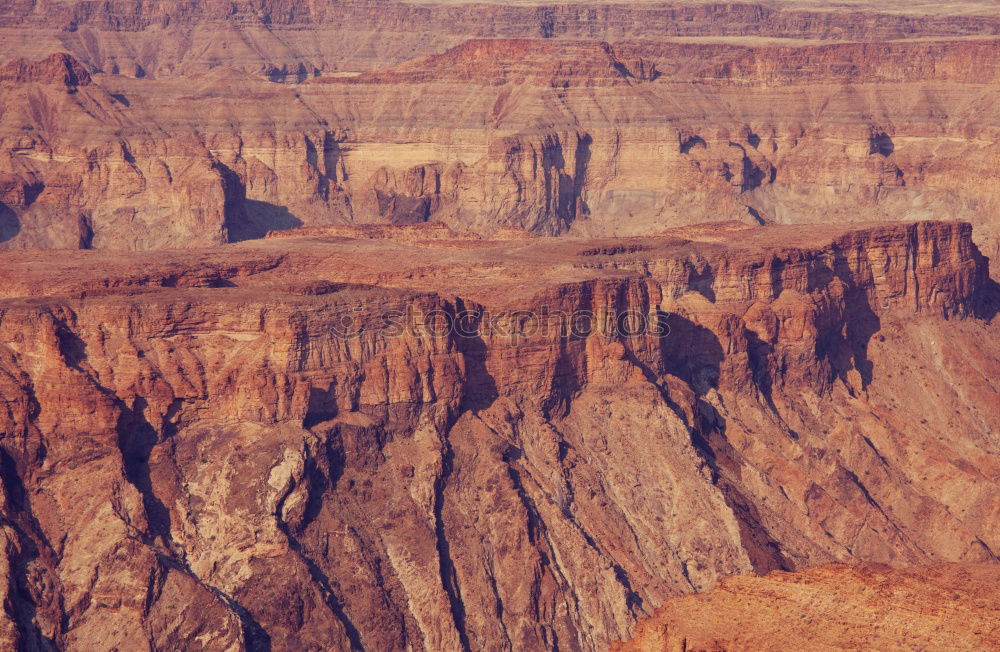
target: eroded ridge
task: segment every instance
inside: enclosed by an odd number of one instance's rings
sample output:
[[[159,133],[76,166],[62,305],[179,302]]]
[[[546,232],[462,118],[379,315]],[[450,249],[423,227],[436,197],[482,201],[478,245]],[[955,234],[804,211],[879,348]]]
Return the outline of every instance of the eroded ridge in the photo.
[[[998,463],[994,287],[967,223],[922,223],[769,228],[712,224],[628,239],[467,239],[439,228],[337,230],[152,255],[122,252],[9,252],[0,273],[0,414],[6,579],[1,635],[10,646],[90,647],[141,642],[159,650],[197,639],[205,648],[330,647],[454,649],[572,647],[599,649],[631,635],[634,623],[677,594],[710,589],[721,577],[836,562],[922,563],[996,561]],[[565,328],[562,315],[590,315],[586,328]]]

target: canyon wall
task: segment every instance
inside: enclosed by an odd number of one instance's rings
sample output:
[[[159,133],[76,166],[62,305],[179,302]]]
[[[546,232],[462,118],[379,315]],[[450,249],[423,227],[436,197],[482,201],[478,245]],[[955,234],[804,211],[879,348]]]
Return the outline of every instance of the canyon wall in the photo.
[[[1000,12],[987,0],[843,2],[592,2],[540,5],[525,2],[16,0],[0,5],[0,551],[0,646],[13,649],[542,649],[599,650],[636,636],[633,649],[756,647],[804,632],[841,644],[990,647],[997,635],[987,618],[1000,541],[999,288],[988,266],[999,254]],[[855,617],[889,590],[918,611],[883,600],[879,623]]]
[[[6,643],[32,649],[107,647],[162,649],[197,640],[202,648],[603,649],[673,595],[710,589],[722,576],[863,560],[893,564],[996,561],[999,527],[995,337],[996,292],[966,223],[921,223],[838,227],[694,227],[646,238],[481,240],[423,226],[390,229],[334,227],[222,247],[148,256],[110,252],[8,252],[0,276],[0,373],[5,578],[2,635]]]
[[[292,0],[238,1],[96,2],[92,0],[13,0],[0,9],[0,27],[13,42],[8,57],[45,54],[59,48],[71,52],[96,71],[144,76],[171,76],[226,65],[281,80],[296,80],[322,72],[368,70],[451,47],[468,38],[578,38],[603,40],[726,37],[742,37],[850,41],[881,41],[932,36],[952,38],[1000,35],[1000,22],[994,5],[986,0],[965,3],[880,1],[855,7],[832,7],[818,0],[791,2],[717,2],[698,0],[629,3],[583,2],[549,4],[484,2],[399,2],[380,0],[296,2]]]
[[[73,3],[11,4],[0,17],[8,61],[0,72],[0,246],[153,250],[256,239],[273,230],[308,225],[442,221],[457,230],[485,234],[504,228],[586,236],[649,234],[675,225],[737,219],[751,224],[953,219],[972,222],[982,251],[993,258],[1000,252],[996,169],[998,49],[995,12],[984,5],[961,15],[945,7],[885,5],[885,11],[824,10],[807,2],[785,6],[705,3],[561,6],[376,3]]]

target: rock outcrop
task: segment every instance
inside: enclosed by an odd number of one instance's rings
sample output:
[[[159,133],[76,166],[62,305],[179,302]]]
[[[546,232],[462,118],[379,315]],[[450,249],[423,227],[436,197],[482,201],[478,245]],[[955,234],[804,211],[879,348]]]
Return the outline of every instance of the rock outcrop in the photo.
[[[604,648],[674,595],[709,589],[725,576],[838,562],[920,563],[997,561],[1000,412],[996,411],[995,295],[968,224],[937,222],[839,227],[699,226],[647,238],[467,240],[422,227],[304,231],[220,248],[144,253],[8,251],[0,277],[0,442],[5,576],[2,636],[11,647],[176,649],[192,642],[209,649],[473,649]]]
[[[41,61],[34,62],[23,59],[18,59],[5,64],[0,70],[0,83],[28,84],[32,83],[51,84],[59,84],[71,90],[80,85],[87,85],[91,83],[91,77],[84,67],[75,59],[67,54],[54,54]]]
[[[995,617],[1000,607],[1000,596],[995,587],[1000,577],[1000,564],[937,565],[898,570],[879,565],[865,564],[853,568],[834,564],[795,574],[775,572],[764,577],[741,577],[725,579],[709,594],[673,599],[652,618],[639,626],[634,640],[611,648],[619,652],[662,652],[677,650],[726,650],[749,649],[771,650],[808,647],[812,649],[992,649],[1000,646],[1000,624]]]

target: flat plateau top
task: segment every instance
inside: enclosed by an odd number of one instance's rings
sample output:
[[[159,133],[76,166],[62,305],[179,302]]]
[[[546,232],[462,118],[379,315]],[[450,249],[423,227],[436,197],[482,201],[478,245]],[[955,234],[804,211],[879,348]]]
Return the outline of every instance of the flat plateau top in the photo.
[[[837,11],[882,12],[915,15],[925,14],[946,15],[981,14],[1000,14],[1000,6],[993,0],[729,0],[733,4],[754,4],[780,9],[804,9],[828,12]],[[726,0],[559,0],[555,2],[546,2],[542,0],[389,0],[408,4],[439,5],[495,4],[528,6],[555,5],[629,5],[633,6],[652,5],[670,6],[726,4]],[[81,4],[84,0],[57,0],[49,4],[68,6]],[[160,3],[169,7],[170,2]]]
[[[1000,5],[992,0],[745,0],[741,2],[737,0],[737,4],[756,4],[781,9],[804,9],[830,11],[854,11],[900,13],[912,15],[926,14],[945,15],[984,14],[1000,14]],[[564,0],[554,3],[548,3],[541,0],[475,0],[476,3],[493,4],[535,5],[552,4],[571,5],[575,4],[588,5],[614,4],[619,5],[699,5],[720,4],[719,0]],[[472,0],[404,0],[411,4],[425,4],[448,5],[472,4]]]
[[[51,251],[25,250],[3,253],[0,269],[0,297],[9,300],[34,300],[59,297],[125,297],[224,288],[235,297],[325,294],[309,284],[339,284],[463,296],[500,305],[569,283],[647,274],[658,265],[679,261],[737,268],[756,265],[772,256],[822,250],[843,239],[905,242],[907,223],[877,223],[755,227],[733,222],[678,228],[643,237],[585,239],[571,238],[542,238],[514,232],[499,233],[494,240],[463,237],[438,224],[403,227],[317,227],[279,233],[266,239],[202,249],[147,252],[62,251],[55,257]],[[946,230],[969,228],[955,223],[923,223]]]

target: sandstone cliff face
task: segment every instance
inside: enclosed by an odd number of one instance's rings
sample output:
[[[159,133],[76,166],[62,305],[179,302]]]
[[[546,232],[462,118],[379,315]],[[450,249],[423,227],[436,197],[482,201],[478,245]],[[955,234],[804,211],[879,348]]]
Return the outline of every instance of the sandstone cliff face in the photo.
[[[971,221],[984,254],[1000,255],[996,218],[997,26],[996,7],[882,2],[864,11],[831,10],[805,0],[791,5],[720,4],[424,5],[401,3],[91,3],[8,4],[0,17],[9,62],[4,70],[0,158],[4,195],[0,209],[0,246],[155,250],[260,238],[270,230],[307,225],[439,221],[487,236],[499,228],[587,236],[647,234],[678,225],[735,219],[753,224],[827,221],[953,219]]]
[[[864,560],[895,564],[995,560],[1000,509],[995,377],[1000,370],[986,262],[972,243],[969,225],[939,222],[865,227],[696,227],[651,238],[484,241],[421,226],[306,231],[228,247],[158,254],[9,252],[0,275],[0,374],[5,577],[3,640],[26,647],[172,647],[308,649],[604,648],[673,595],[710,589],[724,575]],[[593,317],[573,328],[560,316],[576,310]],[[634,327],[650,314],[659,331]]]
[[[666,603],[659,619],[638,632],[640,645],[758,646],[722,628],[758,597],[777,596],[765,622],[778,622],[817,583],[827,618],[841,582],[863,596],[891,584],[925,605],[928,590],[908,574],[872,566],[732,581],[704,598],[674,600],[678,594],[708,591],[723,577],[864,561],[899,567],[951,561],[988,572],[1000,546],[997,290],[982,254],[1000,256],[996,163],[999,19],[990,4],[880,1],[878,9],[830,10],[811,0],[768,4],[561,4],[217,2],[6,2],[0,11],[0,249],[6,250],[0,274],[0,642],[25,649],[604,649]],[[949,633],[891,613],[887,635],[936,646]],[[964,573],[934,565],[943,586],[962,586],[955,612],[975,618]],[[971,631],[962,644],[990,647],[991,631]]]
[[[622,651],[636,651],[760,649],[775,650],[806,646],[815,649],[911,649],[924,647],[962,649],[991,649],[1000,645],[1000,626],[994,616],[999,608],[995,586],[1000,568],[995,564],[936,565],[899,571],[870,563],[854,568],[830,565],[795,574],[777,572],[767,576],[724,579],[714,591],[702,596],[673,599],[650,620],[639,625],[634,640],[611,648]]]
[[[37,63],[13,62],[0,71],[0,86],[3,90],[2,167],[4,171],[1,248],[84,248],[140,250],[203,245],[263,237],[269,229],[297,227],[303,223],[288,210],[310,213],[313,222],[344,221],[339,211],[348,211],[337,182],[345,175],[336,153],[337,134],[326,129],[305,110],[302,122],[289,117],[286,131],[261,130],[233,131],[212,126],[231,117],[210,107],[198,117],[199,127],[160,124],[164,114],[158,101],[113,91],[92,83],[76,61],[62,54]],[[194,102],[209,96],[220,80],[209,75],[172,102]]]
[[[52,248],[117,248],[140,249],[224,241],[223,217],[225,198],[223,183],[208,159],[189,156],[191,151],[205,150],[190,133],[169,139],[146,132],[127,140],[118,134],[132,121],[120,109],[120,101],[93,83],[75,60],[56,54],[40,63],[14,62],[0,70],[4,123],[2,163],[5,189],[0,208],[5,223],[0,245],[5,248],[41,247]]]

